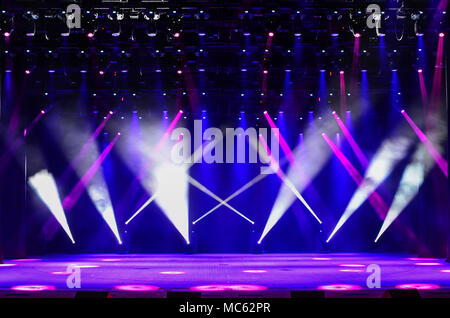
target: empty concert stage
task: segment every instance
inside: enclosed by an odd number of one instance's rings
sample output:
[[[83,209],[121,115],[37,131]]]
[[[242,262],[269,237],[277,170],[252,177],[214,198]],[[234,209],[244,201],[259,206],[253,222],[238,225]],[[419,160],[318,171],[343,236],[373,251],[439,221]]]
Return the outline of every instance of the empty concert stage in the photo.
[[[47,256],[43,258],[8,260],[0,268],[0,291],[2,297],[75,297],[77,291],[110,291],[109,297],[168,297],[167,292],[201,292],[201,297],[292,297],[294,291],[312,291],[323,290],[326,297],[383,297],[388,289],[417,289],[421,297],[445,297],[450,295],[450,264],[441,259],[418,258],[406,255],[372,254],[362,254],[195,254],[191,255],[175,254],[96,254]],[[368,277],[374,272],[367,268],[371,263],[380,267],[380,288],[367,288]],[[74,275],[75,270],[68,271],[69,264],[80,268],[80,289],[68,287],[67,282],[70,275]]]

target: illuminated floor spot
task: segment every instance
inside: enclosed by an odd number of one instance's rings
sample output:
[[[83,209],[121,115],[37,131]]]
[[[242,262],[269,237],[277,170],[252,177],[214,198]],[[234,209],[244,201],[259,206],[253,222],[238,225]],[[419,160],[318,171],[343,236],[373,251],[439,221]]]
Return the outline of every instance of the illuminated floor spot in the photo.
[[[366,267],[366,265],[360,264],[339,264],[339,266],[346,267]]]
[[[252,285],[238,284],[234,285],[220,284],[216,284],[212,285],[208,285],[196,286],[190,288],[191,290],[200,291],[224,291],[228,290],[237,291],[255,291],[266,290],[267,288],[268,287],[257,285]]]
[[[127,291],[154,291],[159,289],[159,287],[151,285],[118,285],[114,287],[116,290]]]
[[[55,286],[45,285],[17,285],[19,286],[15,286],[11,287],[11,290],[20,291],[40,291],[55,290],[56,288]]]
[[[340,284],[337,284],[333,285],[325,285],[319,286],[316,288],[320,290],[335,291],[341,291],[360,290],[361,288],[361,286],[356,285]]]
[[[431,284],[413,283],[409,283],[411,284],[403,284],[395,286],[396,289],[413,289],[424,290],[435,289],[439,289],[440,287],[439,285]]]
[[[244,270],[241,272],[248,273],[265,273],[269,271],[265,270],[257,270],[251,269],[253,270]]]

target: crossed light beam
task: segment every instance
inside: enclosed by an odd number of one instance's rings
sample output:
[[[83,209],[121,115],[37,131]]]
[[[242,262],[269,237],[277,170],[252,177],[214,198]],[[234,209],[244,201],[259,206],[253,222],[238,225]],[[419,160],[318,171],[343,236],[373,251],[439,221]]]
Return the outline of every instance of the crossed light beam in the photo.
[[[398,162],[407,154],[408,150],[412,144],[412,140],[410,138],[397,135],[388,139],[383,142],[370,164],[360,185],[353,195],[344,212],[330,235],[326,241],[328,243],[331,239],[357,209],[373,194],[375,190],[391,173]]]
[[[129,199],[131,194],[135,191],[137,186],[140,183],[145,189],[144,181],[146,174],[153,161],[155,157],[160,156],[159,152],[164,145],[171,134],[182,115],[184,111],[179,110],[174,118],[166,129],[162,136],[154,148],[149,151],[150,155],[146,159],[144,163],[137,170],[137,171],[132,168],[135,166],[129,165],[129,167],[135,172],[135,176],[131,184],[126,192],[122,197],[119,206],[123,206],[124,204],[128,204]],[[128,156],[128,151],[126,155]]]
[[[122,243],[115,218],[114,211],[111,201],[110,195],[102,171],[101,164],[106,157],[107,153],[99,154],[95,142],[97,138],[107,123],[114,113],[113,111],[109,111],[107,115],[88,138],[86,142],[81,146],[79,151],[74,154],[71,161],[57,181],[58,184],[65,184],[74,170],[77,173],[80,179],[84,178],[84,189],[82,183],[78,183],[80,194],[86,189],[88,195],[97,210],[107,225],[114,235],[118,243]],[[76,198],[79,194],[72,189],[72,203],[67,200],[62,204],[64,208],[70,210],[78,199]],[[54,235],[56,228],[54,230],[50,219],[44,227],[50,226],[50,237]],[[63,142],[67,152],[70,153],[75,147]],[[101,159],[102,155],[106,155]]]
[[[70,192],[64,199],[62,203],[63,208],[67,211],[71,210],[79,199],[85,189],[87,188],[88,193],[96,208],[103,218],[115,236],[119,244],[122,244],[122,242],[117,226],[111,202],[106,184],[102,178],[95,184],[88,185],[94,177],[96,175],[102,164],[110,152],[120,136],[120,133],[117,133],[113,140],[109,143],[95,161],[84,174]],[[107,201],[106,205],[102,202]]]
[[[72,209],[75,204],[90,181],[94,176],[109,153],[117,141],[120,135],[119,132],[103,151],[100,155],[78,182],[72,189],[70,193],[64,198],[63,203],[63,207],[68,211]]]
[[[187,174],[187,172],[198,160],[199,156],[201,156],[203,151],[203,146],[202,146],[195,150],[191,157],[192,158],[191,163],[187,165],[184,169],[184,173],[186,174],[188,182],[192,185],[213,198],[217,201],[222,205],[224,205],[237,214],[249,222],[249,223],[254,224],[254,221],[253,221],[240,212],[216,195],[195,179]],[[124,223],[127,225],[144,209],[152,202],[158,198],[159,193],[157,189],[150,198]],[[217,138],[205,146],[205,151],[214,147],[221,139]]]
[[[332,141],[327,135],[326,133],[321,133],[324,139],[341,162],[351,177],[359,187],[363,181],[363,178],[356,168],[352,164],[342,152]],[[387,204],[383,200],[375,190],[368,198],[370,203],[373,207],[377,213],[380,218],[384,218],[387,212],[388,208]]]
[[[447,162],[440,154],[438,150],[433,145],[432,141],[438,146],[446,133],[441,127],[437,126],[430,132],[428,137],[419,129],[403,109],[401,112],[418,136],[422,142],[416,150],[412,157],[411,161],[405,169],[402,176],[396,193],[394,197],[393,201],[380,230],[375,240],[376,243],[382,235],[403,211],[415,196],[423,183],[426,176],[432,167],[433,159],[448,179],[447,171],[448,167]],[[428,151],[430,155],[426,155]]]
[[[296,199],[296,195],[292,196],[293,188],[300,192],[304,190],[307,186],[311,184],[312,179],[320,170],[325,163],[329,156],[328,152],[324,151],[325,145],[323,147],[317,139],[321,136],[316,137],[312,132],[308,139],[297,148],[295,155],[283,137],[279,132],[275,124],[265,110],[264,114],[272,129],[276,131],[276,136],[283,151],[290,164],[290,168],[287,174],[292,183],[292,187],[289,186],[289,183],[283,183],[260,238],[259,243],[263,239],[282,217]],[[327,121],[321,125],[324,130],[335,129],[335,124]],[[308,165],[308,176],[303,169],[300,165],[299,162]],[[313,213],[311,213],[320,225],[323,222]],[[313,156],[315,161],[310,161]],[[316,130],[310,128],[310,130]]]
[[[363,178],[361,175],[341,151],[331,140],[324,132],[322,135],[333,151],[357,185],[359,186],[363,180]],[[386,216],[388,212],[389,207],[378,193],[375,191],[368,198],[369,202],[372,206],[380,219],[386,221]],[[402,226],[401,230],[405,232],[409,239],[416,241],[418,245],[419,249],[425,251],[426,247],[421,243],[408,227]]]
[[[204,218],[212,213],[223,205],[227,202],[238,196],[262,180],[271,174],[259,174],[241,187],[229,196],[222,202],[218,204],[191,223],[194,225]],[[268,157],[268,160],[263,161],[271,161],[272,170],[275,166],[279,171],[282,164],[283,166],[287,159],[286,157],[281,160],[283,161],[278,163],[274,160],[273,156],[269,156],[270,148],[266,147],[265,151],[261,151],[262,148],[257,145],[255,145],[252,139],[249,139],[250,145],[256,149],[261,157],[262,158]],[[287,178],[282,179],[282,181],[286,180],[289,181]],[[260,142],[261,145],[263,138]]]
[[[267,144],[263,137],[260,133],[259,137],[269,157],[271,162],[271,166],[275,168],[274,170],[277,175],[284,184],[289,187],[289,188],[315,218],[321,225],[322,222],[314,212],[312,209],[304,199],[296,188],[280,168],[278,163],[273,157]],[[262,240],[269,231],[270,229],[266,226],[259,240],[258,239],[258,244],[260,244]]]
[[[295,187],[280,168],[279,164],[276,160],[272,155],[268,145],[262,134],[260,134],[259,137],[264,148],[266,152],[270,159],[271,166],[274,170],[277,175],[283,183],[287,185],[295,195],[303,204],[308,210],[316,219],[320,224],[322,222],[321,221],[314,212]]]

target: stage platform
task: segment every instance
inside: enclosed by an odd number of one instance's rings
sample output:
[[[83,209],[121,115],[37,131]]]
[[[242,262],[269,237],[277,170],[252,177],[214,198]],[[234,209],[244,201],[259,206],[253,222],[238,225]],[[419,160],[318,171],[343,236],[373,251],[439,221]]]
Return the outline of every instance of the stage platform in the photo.
[[[109,292],[108,297],[169,297],[188,292],[182,296],[205,297],[371,297],[376,298],[386,296],[386,291],[391,289],[402,290],[416,289],[421,297],[450,297],[450,264],[443,259],[426,259],[407,255],[373,254],[180,254],[82,254],[80,255],[50,255],[42,258],[7,260],[0,267],[0,297],[74,297],[81,291]],[[80,266],[80,289],[72,289],[67,286],[67,279],[70,274],[67,270],[68,265]],[[380,266],[380,288],[368,288],[367,279],[372,272],[367,272],[367,268],[371,263]]]

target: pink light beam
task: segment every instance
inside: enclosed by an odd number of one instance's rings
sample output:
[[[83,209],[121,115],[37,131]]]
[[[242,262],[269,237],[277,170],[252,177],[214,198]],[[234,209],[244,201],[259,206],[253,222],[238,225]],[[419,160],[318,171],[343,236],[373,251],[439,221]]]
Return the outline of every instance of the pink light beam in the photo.
[[[358,186],[360,186],[364,179],[361,175],[341,151],[331,140],[324,132],[322,135],[325,140],[335,154],[344,166],[347,171]],[[373,207],[377,213],[380,219],[384,219],[388,210],[388,206],[379,195],[375,190],[368,198],[370,203]]]
[[[105,159],[110,152],[117,141],[120,135],[118,133],[114,138],[109,144],[103,151],[97,159],[83,176],[68,195],[64,198],[63,203],[63,207],[66,212],[72,209],[75,204],[78,200],[84,190],[96,173]]]
[[[336,120],[344,135],[348,141],[351,147],[364,169],[366,169],[369,165],[368,161],[366,157],[358,145],[345,125],[336,113],[334,110],[332,113]]]
[[[87,152],[89,148],[94,142],[99,135],[101,131],[102,131],[106,124],[113,114],[113,113],[114,112],[110,111],[93,133],[86,142],[78,153],[72,160],[65,170],[61,177],[60,178],[60,182],[64,183],[69,176],[71,169],[77,167],[80,162],[83,158]]]
[[[405,110],[402,110],[401,113],[405,118],[416,134],[420,140],[425,146],[435,161],[438,166],[444,174],[447,179],[448,177],[448,163],[446,159],[438,152],[434,146],[429,140],[427,136],[422,132],[408,115]]]

